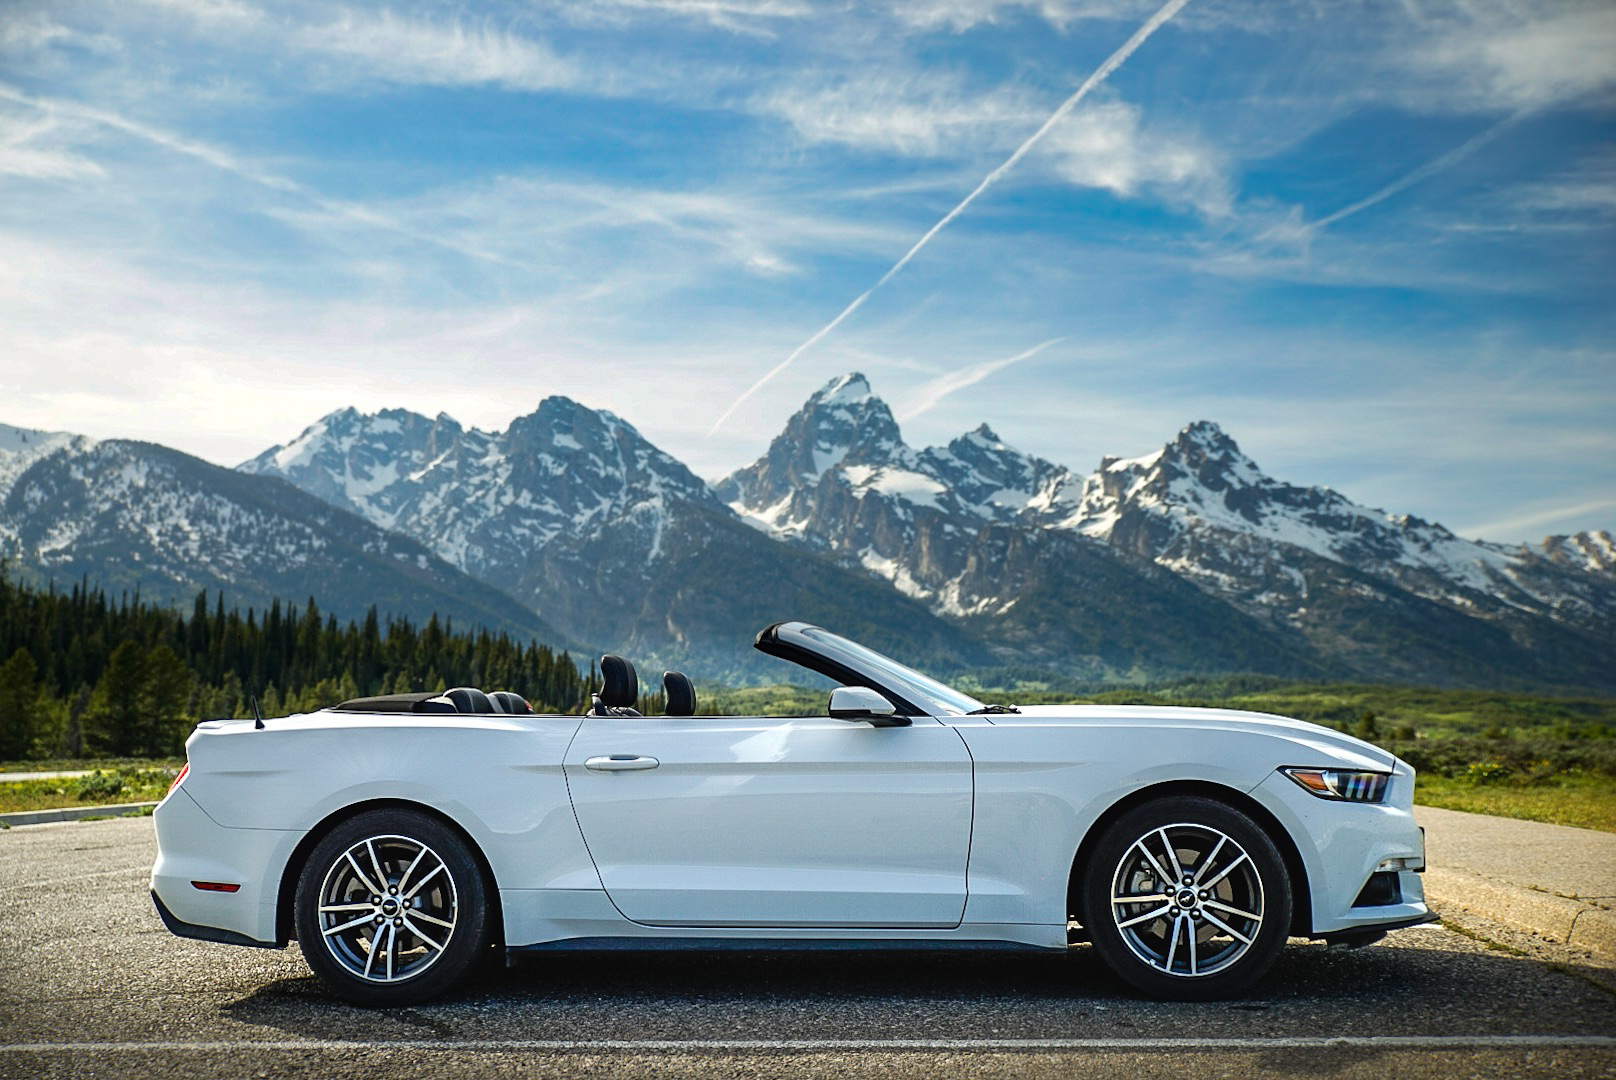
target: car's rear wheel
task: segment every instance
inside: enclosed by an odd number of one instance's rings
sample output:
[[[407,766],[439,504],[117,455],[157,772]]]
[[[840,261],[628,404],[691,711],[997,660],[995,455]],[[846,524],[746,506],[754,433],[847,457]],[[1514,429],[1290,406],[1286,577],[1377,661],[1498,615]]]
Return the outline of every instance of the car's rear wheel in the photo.
[[[1178,796],[1152,801],[1126,813],[1107,828],[1093,850],[1084,887],[1085,922],[1094,946],[1107,965],[1126,982],[1152,996],[1184,1000],[1202,1000],[1228,996],[1245,988],[1267,971],[1285,944],[1291,916],[1291,887],[1284,862],[1269,835],[1243,812],[1209,798]]]
[[[488,946],[487,887],[479,864],[462,836],[427,814],[403,809],[365,811],[341,823],[314,848],[303,868],[294,899],[299,945],[311,969],[339,997],[363,1005],[402,1005],[429,999],[449,989],[465,975]]]

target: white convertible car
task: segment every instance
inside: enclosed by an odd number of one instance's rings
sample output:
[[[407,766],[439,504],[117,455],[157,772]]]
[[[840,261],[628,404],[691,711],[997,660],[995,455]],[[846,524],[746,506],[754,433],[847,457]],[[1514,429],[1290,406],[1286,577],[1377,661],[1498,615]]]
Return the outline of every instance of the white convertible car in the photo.
[[[989,706],[845,638],[797,621],[765,628],[755,647],[836,681],[823,717],[700,716],[686,678],[666,673],[667,716],[640,716],[633,667],[616,656],[602,660],[603,685],[588,715],[534,715],[517,695],[470,690],[364,699],[286,719],[205,721],[187,741],[188,764],[154,815],[159,849],[150,884],[160,916],[175,935],[277,949],[295,936],[312,970],[340,997],[366,1004],[413,1003],[447,991],[495,945],[510,953],[583,949],[1008,947],[1059,950],[1086,939],[1119,977],[1147,994],[1189,1000],[1231,995],[1264,974],[1291,934],[1355,946],[1432,918],[1422,895],[1423,836],[1412,815],[1413,769],[1375,746],[1318,726],[1275,716],[1184,707]]]

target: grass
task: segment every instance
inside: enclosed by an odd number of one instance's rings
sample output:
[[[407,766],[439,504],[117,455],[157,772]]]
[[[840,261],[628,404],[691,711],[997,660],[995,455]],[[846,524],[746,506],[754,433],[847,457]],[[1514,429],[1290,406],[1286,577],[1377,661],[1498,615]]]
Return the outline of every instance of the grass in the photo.
[[[1417,782],[1415,800],[1420,805],[1606,831],[1616,833],[1616,782],[1608,777],[1567,777],[1557,782],[1528,785],[1477,784],[1450,777],[1421,775]]]
[[[0,812],[11,812],[156,801],[164,796],[178,771],[180,763],[142,762],[135,765],[123,764],[95,770],[83,777],[34,779],[0,784]]]

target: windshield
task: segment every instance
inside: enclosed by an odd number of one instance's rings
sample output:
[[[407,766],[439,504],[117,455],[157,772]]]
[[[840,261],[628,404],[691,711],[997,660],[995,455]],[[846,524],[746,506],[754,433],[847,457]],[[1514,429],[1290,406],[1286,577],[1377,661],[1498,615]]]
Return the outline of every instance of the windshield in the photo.
[[[815,643],[826,654],[834,657],[839,654],[856,661],[856,666],[863,668],[896,691],[911,691],[937,704],[945,712],[967,714],[984,707],[983,703],[943,683],[855,642],[817,627],[805,626],[798,630],[803,637]]]

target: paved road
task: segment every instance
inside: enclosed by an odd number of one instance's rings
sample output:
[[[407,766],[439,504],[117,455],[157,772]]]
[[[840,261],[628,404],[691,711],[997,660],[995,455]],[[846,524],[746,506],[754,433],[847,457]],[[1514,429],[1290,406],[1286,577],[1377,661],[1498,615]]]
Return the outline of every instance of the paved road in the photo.
[[[1295,944],[1255,994],[1242,1002],[1190,1005],[1143,1002],[1120,990],[1085,947],[1068,957],[911,955],[615,954],[553,958],[507,970],[491,965],[470,990],[442,1003],[386,1013],[356,1009],[327,999],[296,953],[249,950],[178,940],[164,932],[145,894],[154,845],[149,818],[23,827],[0,833],[0,1077],[165,1076],[375,1077],[568,1076],[609,1073],[666,1076],[1074,1076],[1119,1073],[1173,1077],[1317,1074],[1344,1077],[1491,1075],[1616,1076],[1616,995],[1596,983],[1610,973],[1555,967],[1498,950],[1442,926],[1405,931],[1376,947],[1346,954]]]

